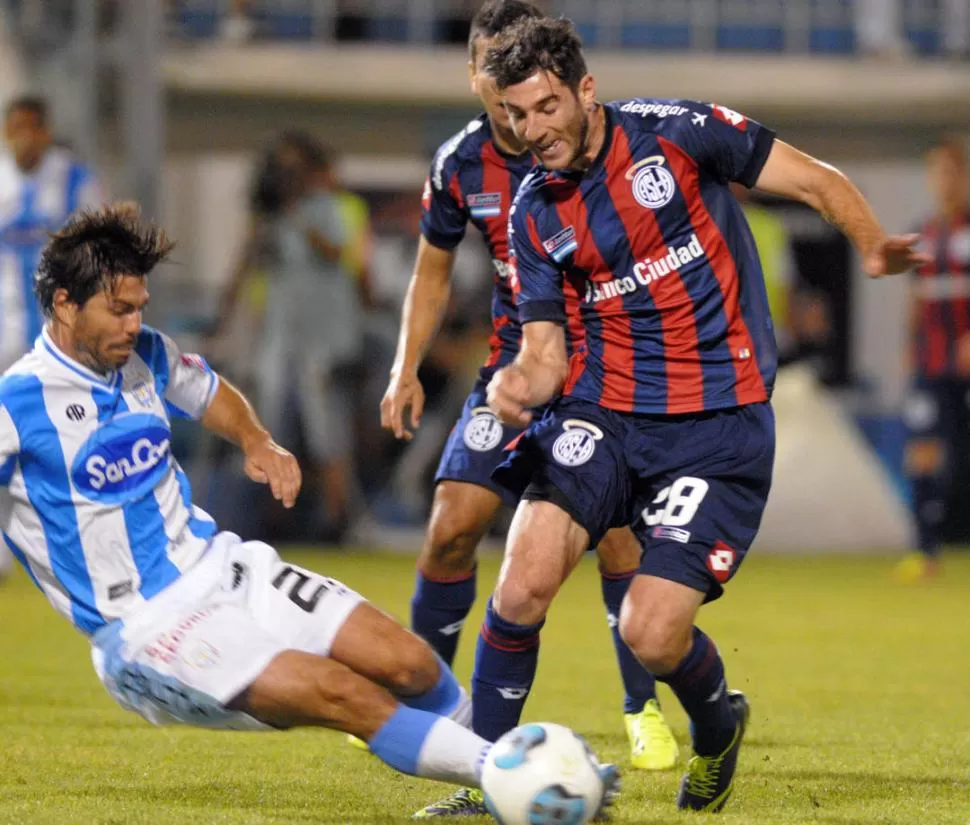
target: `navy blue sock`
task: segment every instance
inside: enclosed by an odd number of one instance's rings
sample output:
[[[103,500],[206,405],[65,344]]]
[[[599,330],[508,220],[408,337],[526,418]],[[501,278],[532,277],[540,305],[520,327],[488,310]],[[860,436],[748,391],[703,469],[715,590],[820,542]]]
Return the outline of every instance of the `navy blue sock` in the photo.
[[[946,486],[943,479],[938,474],[912,477],[913,506],[918,536],[919,550],[926,555],[934,558],[941,550],[941,530],[945,515]]]
[[[476,595],[476,569],[469,574],[451,579],[432,580],[418,570],[415,590],[411,603],[411,624],[413,631],[426,640],[450,668],[453,664],[462,626],[475,601]]]
[[[539,632],[545,621],[532,625],[520,625],[507,621],[496,613],[490,598],[479,638],[472,684],[473,731],[492,743],[518,725],[537,669],[539,646]]]
[[[716,646],[699,628],[693,627],[693,646],[674,671],[666,675],[658,675],[657,679],[669,685],[683,706],[692,723],[695,753],[705,756],[714,756],[724,751],[733,737],[737,722],[728,700],[724,665]]]
[[[602,595],[613,640],[625,693],[624,704],[624,713],[640,713],[648,700],[656,698],[655,677],[643,667],[621,637],[619,626],[619,616],[622,603],[631,582],[638,571],[634,570],[628,573],[610,574],[601,571]]]

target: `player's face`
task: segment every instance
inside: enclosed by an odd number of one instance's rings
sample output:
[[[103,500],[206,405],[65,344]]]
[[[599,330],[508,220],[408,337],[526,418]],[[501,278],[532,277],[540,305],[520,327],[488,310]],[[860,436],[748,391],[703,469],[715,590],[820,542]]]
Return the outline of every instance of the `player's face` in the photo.
[[[581,82],[576,93],[550,72],[540,71],[521,83],[506,89],[503,98],[514,131],[548,170],[559,170],[579,165],[588,148],[591,112],[595,109],[595,85],[591,76],[587,75]]]
[[[940,147],[929,154],[928,163],[929,186],[937,201],[938,206],[945,212],[961,211],[967,208],[968,185],[965,159],[954,150],[948,147]]]
[[[122,367],[129,359],[142,324],[142,313],[149,300],[149,295],[145,277],[125,275],[115,279],[111,289],[100,291],[78,309],[75,305],[72,314],[73,327],[71,331],[76,357],[83,363],[102,374]]]
[[[500,128],[512,132],[508,114],[503,104],[503,97],[497,87],[493,78],[484,69],[485,58],[494,41],[490,38],[479,38],[476,43],[476,58],[475,63],[469,63],[469,69],[472,92],[480,98],[484,109],[492,123]]]
[[[38,164],[51,142],[51,135],[49,129],[42,121],[36,112],[26,109],[15,109],[8,114],[5,123],[5,140],[18,166],[23,170],[31,170]]]

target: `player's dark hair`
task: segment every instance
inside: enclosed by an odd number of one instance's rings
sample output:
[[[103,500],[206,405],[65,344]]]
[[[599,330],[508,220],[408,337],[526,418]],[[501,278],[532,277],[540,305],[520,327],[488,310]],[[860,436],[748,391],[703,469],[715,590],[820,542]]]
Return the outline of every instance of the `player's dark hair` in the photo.
[[[483,38],[493,38],[513,24],[523,19],[538,19],[544,16],[543,12],[534,4],[520,0],[487,0],[475,15],[471,22],[468,42],[469,58],[472,64],[476,63],[478,41]]]
[[[524,81],[539,71],[548,71],[575,92],[587,71],[581,41],[571,21],[564,18],[557,19],[543,18],[539,19],[524,19],[503,30],[486,56],[485,70],[493,76],[499,89],[504,89]]]
[[[65,288],[72,303],[82,306],[100,291],[110,289],[117,278],[125,275],[144,276],[149,274],[157,264],[167,258],[174,246],[162,229],[142,221],[139,208],[133,203],[115,203],[74,215],[60,231],[52,235],[43,251],[35,279],[35,290],[42,310],[47,317],[53,316],[55,291]]]
[[[310,169],[323,169],[332,166],[332,155],[317,138],[307,132],[296,130],[287,130],[282,133],[279,139],[279,146],[291,148],[299,152]]]
[[[42,97],[34,95],[23,95],[10,100],[7,105],[5,111],[5,118],[9,119],[14,112],[23,111],[29,112],[35,115],[42,126],[48,125],[49,109],[47,101]]]

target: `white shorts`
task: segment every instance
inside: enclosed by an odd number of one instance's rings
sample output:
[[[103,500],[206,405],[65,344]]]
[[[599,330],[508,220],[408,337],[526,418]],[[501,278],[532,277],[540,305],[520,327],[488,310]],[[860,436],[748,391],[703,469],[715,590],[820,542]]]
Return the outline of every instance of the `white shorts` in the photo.
[[[233,533],[219,533],[200,562],[170,586],[122,620],[113,622],[95,633],[92,655],[97,674],[117,703],[156,724],[181,723],[220,729],[267,729],[261,723],[243,713],[227,709],[226,704],[248,687],[277,655],[286,650],[298,650],[327,657],[337,633],[364,597],[334,580],[282,561],[273,548],[261,542],[243,542]]]

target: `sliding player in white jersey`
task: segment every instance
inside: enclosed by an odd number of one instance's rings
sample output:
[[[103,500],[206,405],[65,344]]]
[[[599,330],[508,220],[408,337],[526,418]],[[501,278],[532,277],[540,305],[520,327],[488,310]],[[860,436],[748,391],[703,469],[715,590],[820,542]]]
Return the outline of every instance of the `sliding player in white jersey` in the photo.
[[[291,508],[302,481],[295,458],[275,443],[240,392],[216,375],[198,355],[183,355],[170,339],[140,322],[148,297],[146,276],[172,249],[163,232],[140,223],[134,208],[120,204],[75,217],[45,247],[35,285],[47,322],[33,349],[0,378],[0,525],[4,540],[54,607],[90,639],[97,673],[116,702],[156,724],[177,722],[226,729],[274,729],[305,725],[333,727],[366,739],[373,753],[400,772],[476,786],[488,743],[460,725],[470,714],[469,700],[450,672],[425,643],[340,583],[284,562],[269,545],[218,532],[212,519],[192,504],[188,480],[170,450],[172,416],[191,417],[242,448],[249,477],[269,485],[275,498]]]

